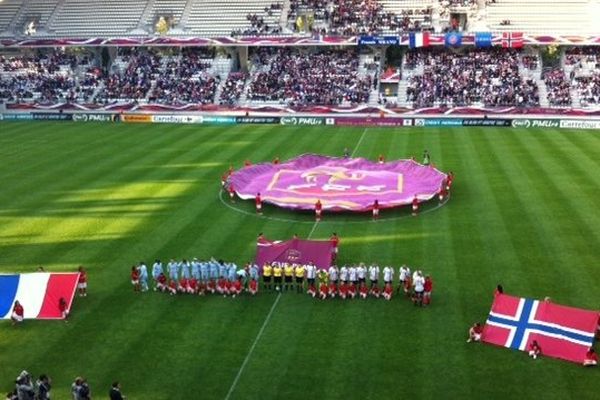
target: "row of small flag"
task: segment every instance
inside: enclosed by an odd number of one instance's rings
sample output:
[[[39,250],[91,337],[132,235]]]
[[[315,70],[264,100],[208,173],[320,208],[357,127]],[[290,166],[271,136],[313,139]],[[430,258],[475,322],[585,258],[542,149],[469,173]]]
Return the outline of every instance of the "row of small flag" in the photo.
[[[522,32],[503,32],[501,38],[500,43],[503,48],[522,48],[524,44],[524,37]],[[411,32],[409,35],[409,47],[412,48],[428,47],[431,43],[429,32]],[[474,34],[474,45],[481,48],[490,47],[493,45],[493,36],[491,32],[480,32]],[[446,47],[458,47],[462,45],[462,40],[463,36],[461,32],[449,32],[445,34],[445,40],[444,42]]]

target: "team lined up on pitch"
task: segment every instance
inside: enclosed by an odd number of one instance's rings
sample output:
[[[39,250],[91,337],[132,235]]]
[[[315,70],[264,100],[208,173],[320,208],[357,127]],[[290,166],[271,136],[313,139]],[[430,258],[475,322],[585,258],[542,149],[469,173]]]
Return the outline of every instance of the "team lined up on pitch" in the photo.
[[[190,262],[186,260],[179,261],[171,260],[166,266],[166,272],[161,261],[157,259],[152,267],[151,274],[155,290],[173,295],[180,294],[202,295],[215,294],[234,297],[245,292],[254,295],[258,294],[261,279],[263,289],[269,291],[306,293],[314,298],[326,299],[338,297],[344,299],[375,297],[390,300],[394,294],[402,292],[417,305],[421,306],[430,304],[433,285],[433,280],[418,269],[411,273],[410,267],[403,265],[398,270],[398,282],[393,281],[397,271],[391,266],[380,267],[375,264],[368,266],[362,263],[356,265],[332,266],[328,269],[320,269],[312,263],[304,264],[295,264],[276,262],[265,264],[261,270],[255,263],[248,263],[242,268],[238,268],[235,264],[212,258],[206,262],[194,259]],[[131,267],[131,281],[135,291],[149,291],[149,280],[148,269],[145,262]]]

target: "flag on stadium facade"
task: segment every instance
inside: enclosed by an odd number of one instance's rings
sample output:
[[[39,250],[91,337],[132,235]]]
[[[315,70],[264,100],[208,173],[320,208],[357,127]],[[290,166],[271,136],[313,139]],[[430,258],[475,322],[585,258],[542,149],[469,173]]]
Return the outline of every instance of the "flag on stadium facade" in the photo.
[[[481,340],[488,343],[523,351],[527,351],[531,343],[536,339],[542,350],[542,355],[582,363],[589,348],[593,346],[599,321],[599,315],[598,311],[592,311],[559,305],[546,301],[542,301],[499,294],[495,298],[483,331]]]
[[[501,44],[503,48],[522,48],[524,45],[524,37],[522,32],[503,32]]]
[[[475,46],[480,48],[491,47],[492,45],[492,33],[490,32],[476,32],[475,35]]]
[[[429,32],[410,32],[409,35],[409,48],[413,48],[426,47],[430,46],[430,36]]]
[[[447,32],[445,36],[445,46],[448,47],[457,47],[462,45],[462,33],[458,32]]]
[[[60,298],[65,298],[68,311],[71,307],[79,279],[79,273],[26,273],[24,274],[8,274],[0,275],[0,319],[10,319],[14,302],[18,301],[24,307],[24,319],[62,319],[59,303]]]
[[[331,266],[333,250],[333,246],[330,240],[304,240],[295,238],[287,241],[276,241],[272,242],[266,239],[261,240],[257,242],[257,246],[255,262],[260,268],[266,263],[270,263],[275,261],[288,263],[305,264],[312,262],[320,269],[325,269]]]

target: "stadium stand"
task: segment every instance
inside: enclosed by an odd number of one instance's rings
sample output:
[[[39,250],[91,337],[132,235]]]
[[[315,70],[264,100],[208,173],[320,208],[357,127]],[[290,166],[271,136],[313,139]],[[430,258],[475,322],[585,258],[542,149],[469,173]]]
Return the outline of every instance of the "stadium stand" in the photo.
[[[359,58],[355,49],[343,50],[327,50],[313,52],[307,49],[278,48],[261,48],[256,51],[253,57],[253,68],[251,72],[251,81],[248,91],[248,99],[256,103],[267,103],[298,105],[344,105],[366,103],[369,99],[373,82],[371,74],[359,74]]]
[[[309,29],[323,34],[344,35],[392,33],[420,30],[431,27],[432,0],[421,1],[413,0],[399,0],[394,1],[388,0],[379,1],[373,0],[351,0],[343,2],[330,2],[323,0],[291,0],[288,18],[291,29],[298,31],[303,26],[298,18],[304,16],[308,16],[313,19],[314,23],[309,24]]]
[[[220,81],[220,57],[215,57],[214,49],[206,48],[184,48],[181,52],[170,54],[156,50],[123,49],[113,63],[113,72],[100,82],[99,90],[93,100],[98,103],[105,104],[122,101],[148,102],[162,104],[205,104],[214,102],[217,86]]]
[[[11,23],[14,20],[22,5],[22,0],[5,0],[0,3],[0,33],[7,33],[3,31],[7,31]]]
[[[450,27],[461,27],[455,15],[462,14],[467,16],[463,29],[482,28],[486,30],[524,32],[530,34],[588,34],[596,31],[596,16],[600,11],[600,2],[587,0],[349,0],[342,1],[314,0],[234,0],[225,2],[216,0],[111,0],[99,1],[77,0],[3,0],[0,4],[0,35],[24,34],[23,25],[33,20],[37,29],[32,35],[43,37],[98,37],[124,35],[148,36],[156,33],[155,24],[160,16],[167,18],[170,30],[161,34],[176,35],[194,35],[208,37],[221,37],[235,35],[287,35],[313,33],[334,35],[385,34],[423,30],[442,32]]]
[[[245,51],[233,48],[218,52],[212,49],[121,49],[102,59],[96,48],[94,54],[43,50],[39,52],[4,51],[0,60],[0,100],[7,102],[61,103],[68,102],[108,104],[127,102],[169,104],[216,104],[226,106],[266,105],[307,106],[321,105],[340,107],[382,105],[408,107],[456,106],[591,107],[600,105],[600,51],[593,47],[567,48],[558,65],[543,65],[538,49],[474,49],[468,45],[458,49],[423,49],[406,51],[386,67],[383,48],[365,50],[351,45],[346,49],[313,47],[251,48],[247,64]],[[442,32],[460,15],[475,19],[493,30],[533,33],[585,34],[595,29],[594,17],[600,9],[600,0],[363,0],[237,0],[226,2],[214,0],[108,0],[104,1],[72,0],[2,0],[0,4],[0,37],[5,38],[97,38],[139,38],[157,34],[158,18],[166,18],[170,30],[159,33],[175,37],[212,37],[265,36],[311,36],[310,41],[325,35],[352,37],[365,34],[393,34],[424,30]],[[467,30],[473,26],[466,23],[459,28]],[[26,30],[33,21],[36,29]]]
[[[572,102],[571,95],[571,86],[564,72],[561,68],[553,68],[545,71],[544,70],[543,77],[547,90],[547,97],[548,101],[551,106],[570,106]]]
[[[575,47],[566,51],[564,59],[564,72],[572,79],[573,87],[572,96],[574,100],[574,106],[583,107],[600,106],[600,48],[594,47]]]
[[[168,18],[171,26],[178,26],[181,22],[186,5],[187,0],[155,0],[150,3],[150,12],[145,14],[145,18],[143,18],[143,22],[147,25],[147,32],[155,32],[155,24],[160,16]]]
[[[75,36],[99,36],[124,35],[130,33],[136,29],[140,20],[145,7],[145,2],[137,0],[105,0],[99,1],[77,0],[63,0],[59,12],[50,24],[49,31],[56,36],[70,37]]]
[[[237,105],[244,90],[246,82],[247,74],[239,72],[233,72],[235,73],[230,73],[222,89],[220,96],[219,105]]]
[[[588,0],[498,0],[488,3],[486,8],[487,16],[487,24],[492,31],[505,31],[526,32],[532,34],[586,34],[594,31],[597,23],[592,16],[598,14],[593,9],[593,3]]]
[[[17,31],[25,32],[25,28],[30,22],[34,22],[36,30],[41,28],[44,29],[47,25],[51,16],[56,8],[59,2],[58,0],[46,0],[42,1],[38,0],[36,1],[23,2],[23,6],[17,16],[15,17],[14,26]],[[29,33],[33,35],[33,32]]]
[[[269,34],[278,31],[283,0],[237,0],[224,2],[215,0],[197,0],[192,3],[185,27],[190,33],[203,36],[221,36],[242,35]],[[263,21],[259,25],[258,21]]]
[[[519,57],[517,51],[505,49],[492,49],[488,50],[468,50],[462,53],[456,53],[440,50],[426,50],[409,53],[405,68],[414,70],[408,81],[405,98],[415,107],[429,107],[442,105],[451,107],[473,105],[492,106],[536,106],[540,103],[538,86],[532,78],[522,78],[519,68]]]
[[[69,101],[85,100],[85,95],[89,94],[90,78],[86,76],[86,72],[77,74],[81,71],[88,71],[90,60],[88,55],[77,56],[58,51],[54,51],[34,56],[0,57],[0,100],[8,102],[21,102],[58,103]]]

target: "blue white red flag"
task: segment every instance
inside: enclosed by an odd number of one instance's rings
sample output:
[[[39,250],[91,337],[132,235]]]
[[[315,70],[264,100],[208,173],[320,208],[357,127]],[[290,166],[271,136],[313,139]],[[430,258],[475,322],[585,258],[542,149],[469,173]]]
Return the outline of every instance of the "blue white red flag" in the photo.
[[[409,48],[413,48],[426,47],[430,46],[430,39],[429,32],[410,32],[409,35]]]
[[[0,319],[10,319],[14,303],[16,300],[23,306],[25,319],[62,319],[62,314],[59,308],[60,298],[64,298],[67,305],[67,310],[70,310],[77,286],[79,273],[27,273],[23,274],[8,274],[0,275]]]
[[[498,294],[495,299],[483,330],[482,341],[488,343],[523,351],[527,351],[531,342],[536,340],[542,349],[542,355],[582,363],[589,348],[593,346],[600,315],[597,311],[592,311],[564,306],[550,302],[516,297],[503,294]]]

